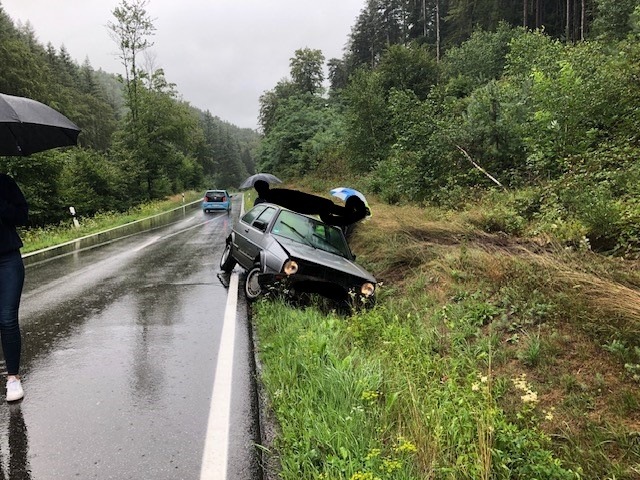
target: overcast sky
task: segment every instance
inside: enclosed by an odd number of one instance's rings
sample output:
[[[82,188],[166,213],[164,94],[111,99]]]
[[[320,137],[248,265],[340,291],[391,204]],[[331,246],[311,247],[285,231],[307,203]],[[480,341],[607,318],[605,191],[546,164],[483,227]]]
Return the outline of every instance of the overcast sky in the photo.
[[[299,48],[321,49],[326,59],[341,58],[352,27],[366,0],[150,0],[146,9],[156,28],[150,52],[157,68],[163,68],[168,81],[175,83],[183,99],[201,110],[207,110],[224,120],[241,127],[256,128],[260,94],[273,88],[278,81],[289,76],[289,60]],[[41,44],[52,43],[58,50],[62,44],[80,65],[87,57],[94,69],[102,69],[110,73],[125,73],[117,55],[117,46],[108,34],[107,23],[114,20],[112,13],[121,0],[0,0],[3,10],[17,23],[30,22]]]

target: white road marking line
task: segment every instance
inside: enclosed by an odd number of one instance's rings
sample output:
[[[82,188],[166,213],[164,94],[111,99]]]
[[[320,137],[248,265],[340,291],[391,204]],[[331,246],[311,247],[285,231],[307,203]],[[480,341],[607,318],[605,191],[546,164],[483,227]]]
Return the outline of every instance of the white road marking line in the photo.
[[[183,233],[201,226],[212,222],[216,220],[215,218],[213,219],[207,220],[189,227],[184,228],[172,233],[164,235],[163,238],[169,238]]]
[[[214,220],[208,220],[189,227],[187,227],[175,232],[161,236],[156,236],[150,239],[146,242],[133,250],[135,253],[155,243],[161,239],[164,240],[183,233],[209,223]]]
[[[154,236],[146,242],[134,249],[132,251],[137,252],[155,243],[161,238],[163,238],[160,236]]]
[[[216,369],[207,427],[207,431],[203,455],[200,480],[226,480],[231,406],[231,398],[236,319],[237,315],[238,285],[238,272],[232,272],[229,285],[227,301],[220,340]]]

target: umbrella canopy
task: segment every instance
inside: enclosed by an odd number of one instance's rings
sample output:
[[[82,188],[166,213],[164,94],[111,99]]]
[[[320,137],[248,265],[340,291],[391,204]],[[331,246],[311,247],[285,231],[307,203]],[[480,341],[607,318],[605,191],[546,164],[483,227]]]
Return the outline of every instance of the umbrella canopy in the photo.
[[[359,191],[349,187],[338,187],[330,190],[331,195],[336,197],[345,202],[348,198],[352,196],[356,196],[361,199],[367,208],[368,215],[366,216],[371,216],[371,211],[365,196]]]
[[[58,147],[76,145],[78,135],[80,131],[79,127],[62,114],[47,105],[31,99],[3,94],[0,94],[0,155],[15,156],[25,156],[34,153]]]
[[[367,201],[364,195],[360,192],[354,189],[347,187],[338,187],[330,190],[331,195],[335,196],[345,202],[349,197],[354,195],[359,197],[366,205]]]
[[[270,184],[277,184],[283,182],[279,178],[271,174],[267,173],[257,173],[245,179],[239,187],[240,190],[247,189],[253,187],[256,181],[261,180],[265,181]]]

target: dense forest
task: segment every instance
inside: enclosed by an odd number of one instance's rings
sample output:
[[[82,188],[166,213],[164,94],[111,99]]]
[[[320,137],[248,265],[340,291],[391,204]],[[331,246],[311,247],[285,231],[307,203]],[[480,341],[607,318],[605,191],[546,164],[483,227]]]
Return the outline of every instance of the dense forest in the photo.
[[[93,69],[87,60],[79,66],[63,47],[39,44],[29,24],[16,26],[0,7],[0,92],[38,99],[61,111],[81,127],[80,148],[44,152],[27,158],[0,157],[0,169],[14,175],[30,199],[33,225],[53,224],[68,216],[68,206],[74,205],[81,215],[123,210],[133,205],[189,189],[214,186],[233,187],[257,168],[288,178],[334,174],[393,204],[409,200],[455,207],[505,191],[496,207],[495,224],[487,219],[486,229],[518,234],[535,219],[539,234],[549,233],[562,242],[625,255],[637,255],[640,239],[638,132],[640,121],[640,1],[630,0],[367,0],[354,22],[342,58],[326,59],[321,51],[306,46],[292,53],[290,75],[260,96],[259,133],[236,127],[185,102],[161,69],[141,68],[140,54],[151,45],[155,28],[144,8],[148,0],[135,0],[116,7],[108,27],[119,51],[124,73],[117,75]]]
[[[486,224],[487,230],[518,234],[535,218],[539,234],[547,233],[567,244],[627,255],[637,255],[640,238],[640,175],[638,126],[640,122],[640,1],[629,0],[368,0],[356,19],[342,57],[325,60],[322,51],[304,47],[294,52],[290,62],[290,75],[261,96],[259,121],[264,137],[258,156],[258,168],[283,176],[332,175],[338,171],[369,193],[376,193],[389,203],[412,201],[455,207],[500,193],[495,225]]]
[[[0,171],[10,173],[21,186],[30,203],[30,221],[32,225],[52,224],[69,218],[68,206],[74,206],[80,216],[89,216],[98,212],[123,211],[138,204],[188,190],[237,186],[247,175],[254,172],[254,153],[260,135],[252,130],[239,128],[182,101],[175,85],[166,78],[162,69],[141,68],[139,54],[151,45],[154,28],[144,8],[147,1],[122,2],[114,11],[108,28],[119,50],[123,70],[121,75],[94,70],[87,59],[81,65],[72,59],[64,46],[41,45],[30,25],[16,25],[0,6],[0,93],[33,98],[59,110],[80,127],[79,147],[45,152],[27,157],[0,157]],[[126,35],[134,35],[134,41]]]

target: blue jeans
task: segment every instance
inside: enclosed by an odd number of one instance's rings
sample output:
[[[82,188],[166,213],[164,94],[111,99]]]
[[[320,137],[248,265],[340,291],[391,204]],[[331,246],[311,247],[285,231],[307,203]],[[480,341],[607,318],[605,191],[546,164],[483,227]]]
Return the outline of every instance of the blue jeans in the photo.
[[[16,251],[0,254],[0,338],[8,375],[17,375],[19,371],[21,348],[21,335],[18,320],[18,313],[25,275],[24,264],[20,252]]]

